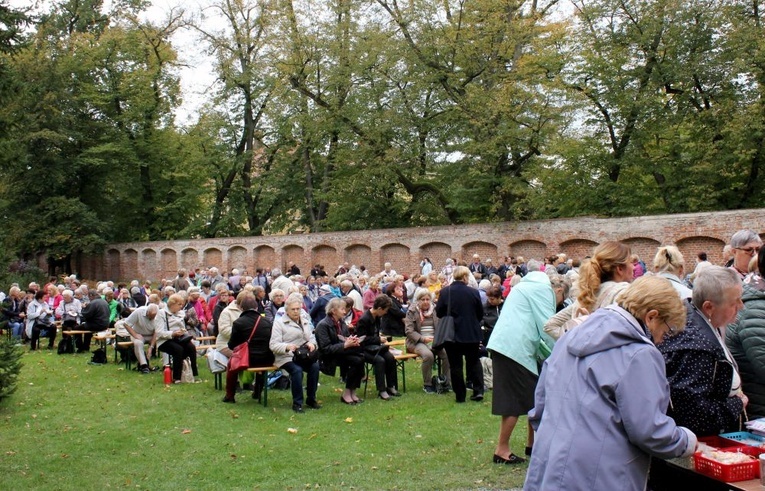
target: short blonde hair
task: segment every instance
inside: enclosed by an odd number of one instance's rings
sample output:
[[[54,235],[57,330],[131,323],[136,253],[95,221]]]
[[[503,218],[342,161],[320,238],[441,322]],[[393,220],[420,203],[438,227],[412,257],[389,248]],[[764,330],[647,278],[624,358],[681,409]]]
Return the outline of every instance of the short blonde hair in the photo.
[[[172,294],[168,299],[167,304],[168,308],[175,305],[181,305],[181,306],[186,302],[180,294]]]
[[[659,247],[656,255],[654,259],[654,268],[656,272],[679,273],[684,267],[684,257],[677,247],[670,245]]]
[[[466,281],[471,273],[469,269],[465,266],[458,266],[453,273],[453,280],[458,281],[466,282]]]
[[[663,277],[653,275],[649,276],[643,276],[637,279],[617,296],[616,301],[620,306],[632,314],[636,319],[643,320],[648,312],[655,309],[659,312],[659,317],[669,325],[677,326],[678,330],[682,330],[686,322],[686,310],[682,301],[670,281]]]

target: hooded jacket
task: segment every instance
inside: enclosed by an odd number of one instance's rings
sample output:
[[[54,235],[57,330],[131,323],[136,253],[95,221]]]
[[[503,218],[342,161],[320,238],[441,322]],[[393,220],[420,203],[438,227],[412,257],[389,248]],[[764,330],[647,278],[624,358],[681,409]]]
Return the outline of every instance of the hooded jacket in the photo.
[[[734,368],[727,358],[721,345],[712,329],[699,311],[687,302],[687,321],[684,331],[673,337],[667,338],[659,347],[666,364],[666,375],[670,386],[671,402],[668,414],[680,424],[690,429],[699,436],[713,436],[721,433],[740,430],[740,418],[743,408],[743,401],[737,396],[728,397],[731,391]]]
[[[692,432],[679,426],[665,413],[669,400],[669,388],[664,373],[664,360],[646,332],[626,310],[614,305],[597,310],[582,324],[562,337],[544,365],[535,394],[535,406],[529,413],[529,422],[537,431],[534,448],[526,478],[524,490],[568,489],[595,490],[642,490],[646,488],[650,457],[672,458],[691,455],[696,445],[696,439]]]
[[[727,327],[726,340],[727,345],[739,367],[739,371],[742,381],[742,389],[749,399],[747,410],[750,419],[755,418],[765,417],[765,282],[758,274],[746,279],[743,288],[743,298],[744,308],[740,313],[736,322]]]

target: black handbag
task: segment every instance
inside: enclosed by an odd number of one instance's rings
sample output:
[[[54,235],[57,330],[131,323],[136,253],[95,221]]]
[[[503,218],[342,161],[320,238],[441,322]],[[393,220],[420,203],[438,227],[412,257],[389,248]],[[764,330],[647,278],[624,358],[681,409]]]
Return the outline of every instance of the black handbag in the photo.
[[[432,349],[434,352],[443,348],[446,343],[455,341],[455,328],[454,317],[451,316],[450,303],[451,291],[449,291],[449,299],[447,303],[447,315],[439,319],[437,326],[435,326],[435,330],[434,339],[432,345]]]
[[[315,363],[318,359],[318,349],[315,348],[312,352],[308,347],[308,343],[304,343],[293,352],[293,361],[298,364],[302,365],[311,364]]]

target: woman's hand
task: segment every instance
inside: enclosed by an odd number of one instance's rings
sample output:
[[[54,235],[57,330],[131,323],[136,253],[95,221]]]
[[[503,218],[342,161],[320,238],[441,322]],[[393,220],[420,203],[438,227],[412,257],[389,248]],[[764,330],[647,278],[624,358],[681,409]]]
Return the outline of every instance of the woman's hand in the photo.
[[[422,338],[424,343],[430,343],[432,342],[434,338],[431,336],[425,336]]]
[[[293,352],[297,350],[298,348],[298,346],[294,344],[288,344],[286,348],[287,352]]]
[[[316,348],[312,343],[307,343],[307,346],[309,350],[309,352],[313,352]]]

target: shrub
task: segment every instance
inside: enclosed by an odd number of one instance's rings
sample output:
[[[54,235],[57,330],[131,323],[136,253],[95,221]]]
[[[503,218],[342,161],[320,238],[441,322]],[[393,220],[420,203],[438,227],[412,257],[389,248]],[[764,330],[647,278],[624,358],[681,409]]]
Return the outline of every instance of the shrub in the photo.
[[[15,345],[14,341],[9,341],[4,336],[0,342],[0,402],[15,391],[17,386],[18,378],[22,365],[21,361],[22,353],[22,349]]]

